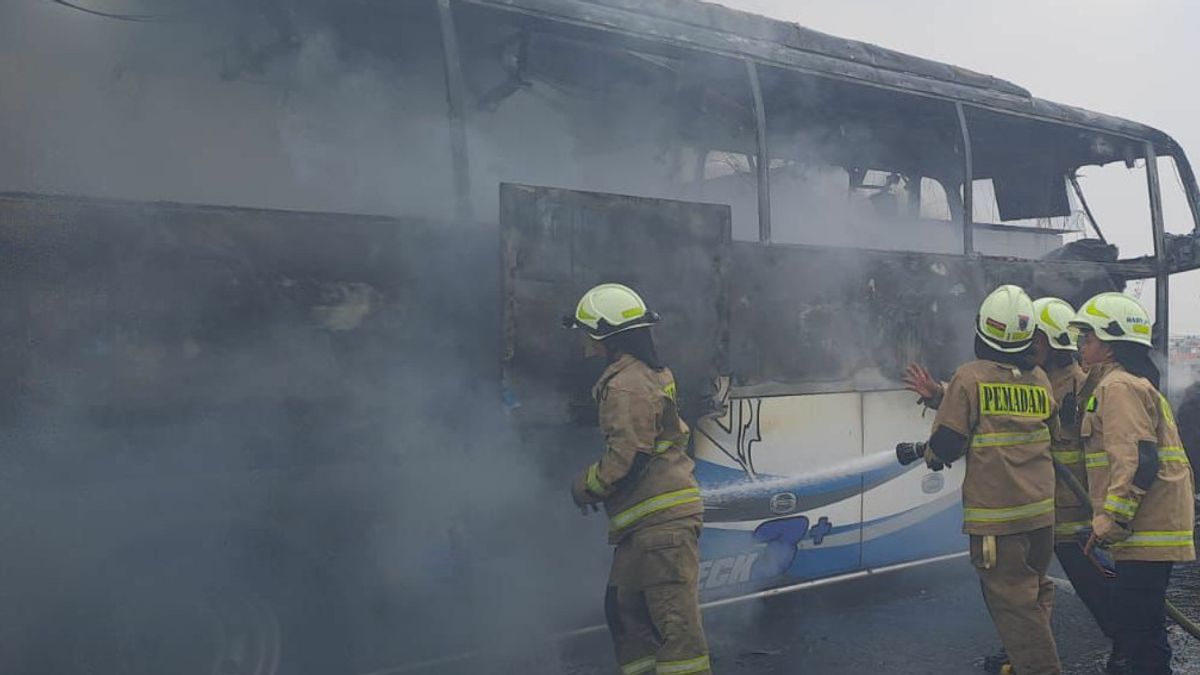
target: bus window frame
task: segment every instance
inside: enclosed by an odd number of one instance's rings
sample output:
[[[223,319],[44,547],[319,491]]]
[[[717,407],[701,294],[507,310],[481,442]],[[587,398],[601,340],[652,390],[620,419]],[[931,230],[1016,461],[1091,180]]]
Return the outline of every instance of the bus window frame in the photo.
[[[765,110],[758,73],[760,64],[854,85],[953,103],[958,116],[964,177],[962,197],[963,257],[976,258],[982,256],[974,247],[973,197],[974,159],[970,128],[966,114],[968,108],[997,114],[1118,137],[1143,145],[1147,166],[1147,179],[1151,202],[1154,254],[1151,260],[1145,257],[1104,263],[1106,267],[1120,269],[1126,278],[1156,278],[1156,303],[1161,312],[1156,330],[1164,350],[1169,319],[1167,305],[1169,297],[1168,282],[1170,273],[1188,268],[1173,269],[1166,253],[1160,186],[1156,163],[1158,155],[1172,156],[1180,172],[1193,219],[1193,236],[1200,237],[1200,191],[1193,168],[1179,145],[1167,136],[1161,148],[1144,136],[1093,126],[1084,122],[1037,113],[1037,100],[1031,111],[1015,110],[1000,104],[965,99],[966,85],[915,78],[910,81],[890,75],[884,79],[867,64],[839,64],[835,69],[829,56],[805,55],[802,63],[773,58],[772,47],[730,42],[729,38],[716,34],[695,37],[665,34],[656,27],[660,20],[647,18],[636,31],[615,22],[612,8],[597,7],[585,18],[540,13],[512,0],[436,0],[442,37],[448,113],[451,120],[451,148],[460,218],[472,220],[466,194],[470,153],[465,132],[467,107],[454,7],[459,4],[485,6],[520,14],[536,14],[555,23],[583,25],[595,30],[670,44],[685,50],[727,57],[744,62],[748,86],[753,95],[755,119],[759,238],[761,244],[771,244],[771,219],[768,147]]]
[[[1147,188],[1149,193],[1154,250],[1155,282],[1155,319],[1152,339],[1165,364],[1169,362],[1169,281],[1170,273],[1168,260],[1165,255],[1165,225],[1161,189],[1156,150],[1152,142],[1146,141],[1144,145],[1144,154],[1146,165]],[[1161,386],[1164,391],[1169,391],[1169,368],[1163,373]]]

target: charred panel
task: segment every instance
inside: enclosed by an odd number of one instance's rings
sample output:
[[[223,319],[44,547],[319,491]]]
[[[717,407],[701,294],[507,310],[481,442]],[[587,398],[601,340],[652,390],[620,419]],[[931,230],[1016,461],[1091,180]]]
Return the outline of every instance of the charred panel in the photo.
[[[376,456],[395,458],[408,452],[395,439],[454,414],[454,401],[474,389],[498,403],[499,322],[495,233],[471,227],[363,216],[22,196],[0,198],[0,249],[3,253],[0,341],[5,346],[3,428],[20,442],[18,463],[56,480],[99,476],[149,466],[183,471],[312,464]]]
[[[940,377],[948,377],[957,366],[973,357],[973,326],[979,303],[995,286],[1009,282],[1026,288],[1032,296],[1055,295],[1077,304],[1095,293],[1120,287],[1121,279],[1100,262],[1030,261],[792,246],[772,246],[734,242],[730,263],[731,351],[733,382],[746,395],[866,390],[898,386],[904,366],[911,362],[923,363]]]
[[[731,234],[729,207],[507,184],[501,187],[502,239],[505,293],[505,365],[508,384],[519,402],[521,419],[538,424],[553,424],[595,417],[589,390],[604,365],[583,359],[580,337],[559,330],[561,316],[572,312],[579,297],[589,288],[601,282],[621,282],[635,288],[664,319],[654,330],[660,353],[676,374],[685,412],[695,414],[713,378],[724,372],[726,323],[723,290],[723,255]]]

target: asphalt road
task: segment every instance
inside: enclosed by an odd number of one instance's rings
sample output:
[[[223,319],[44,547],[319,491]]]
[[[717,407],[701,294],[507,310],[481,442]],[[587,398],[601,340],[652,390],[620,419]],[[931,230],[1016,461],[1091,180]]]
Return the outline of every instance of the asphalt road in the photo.
[[[976,575],[967,560],[962,558],[777,597],[715,608],[704,614],[715,673],[722,675],[854,675],[873,674],[906,675],[982,673],[981,660],[1000,646],[982,601]],[[1107,656],[1109,645],[1065,580],[1057,585],[1054,630],[1066,674],[1096,673]],[[606,675],[615,671],[606,634],[596,634],[566,645],[560,655],[562,672],[574,675]],[[1172,626],[1178,654],[1178,675],[1200,673],[1200,657],[1194,642]],[[1056,568],[1052,573],[1062,580],[1062,572]]]
[[[985,609],[974,571],[965,557],[762,599],[750,600],[707,609],[704,617],[714,672],[721,675],[974,675],[982,673],[982,659],[999,648],[999,641]],[[499,675],[610,675],[617,671],[606,631],[596,630],[586,635],[557,642],[549,639],[533,652],[519,648],[520,655],[460,655],[436,662],[379,671],[373,675],[489,673]],[[1050,572],[1056,580],[1056,603],[1053,626],[1065,675],[1099,674],[1110,647],[1055,563]],[[1200,614],[1200,565],[1178,567],[1171,590],[1174,599],[1191,617]],[[1200,643],[1170,624],[1177,675],[1200,675]]]

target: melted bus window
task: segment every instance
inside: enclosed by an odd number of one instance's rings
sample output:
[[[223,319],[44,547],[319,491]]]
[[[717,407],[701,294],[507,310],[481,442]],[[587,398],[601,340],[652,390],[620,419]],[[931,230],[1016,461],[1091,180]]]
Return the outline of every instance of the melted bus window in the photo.
[[[976,224],[975,249],[982,254],[1037,259],[1067,243],[1083,238],[1102,239],[1118,248],[1120,257],[1127,258],[1153,253],[1152,234],[1142,142],[1081,129],[968,107],[967,119],[971,134],[974,160],[973,213]],[[1091,218],[1104,234],[1098,235]]]
[[[746,69],[742,62],[612,33],[557,24],[507,12],[464,6],[459,14],[460,39],[473,108],[468,113],[468,138],[471,156],[472,201],[477,215],[488,221],[496,220],[498,185],[505,181],[639,196],[723,203],[732,207],[735,234],[751,239],[757,236],[757,196],[751,158],[756,148],[753,109]]]
[[[950,253],[962,251],[962,229],[954,214],[961,213],[961,205],[949,203],[945,195],[957,193],[962,173],[959,130],[955,109],[951,103],[789,71],[761,67],[771,157],[771,195],[774,242],[814,245]]]

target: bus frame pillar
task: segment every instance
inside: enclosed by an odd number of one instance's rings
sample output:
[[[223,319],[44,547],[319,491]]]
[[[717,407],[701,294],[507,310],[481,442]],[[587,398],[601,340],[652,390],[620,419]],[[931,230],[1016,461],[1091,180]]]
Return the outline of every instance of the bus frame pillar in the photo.
[[[769,243],[772,237],[770,187],[770,158],[767,133],[765,104],[756,62],[748,58],[745,61],[753,102],[757,142],[756,176],[758,207],[759,241],[763,243]]]
[[[974,256],[973,225],[973,185],[974,181],[973,172],[973,158],[971,138],[964,107],[961,102],[954,102],[959,125],[963,150],[963,183],[962,198],[963,254],[967,256]]]
[[[466,125],[466,106],[467,96],[458,38],[451,0],[437,0],[439,20],[442,42],[444,73],[446,86],[449,122],[449,128],[456,218],[462,222],[473,221],[473,210],[470,197],[470,172]]]
[[[1165,363],[1169,364],[1169,288],[1168,288],[1170,272],[1165,243],[1165,227],[1160,178],[1157,162],[1157,154],[1153,144],[1147,141],[1144,146],[1148,192],[1149,192],[1155,261],[1155,318],[1153,340]],[[1169,391],[1169,365],[1162,374],[1161,390],[1165,392]]]

